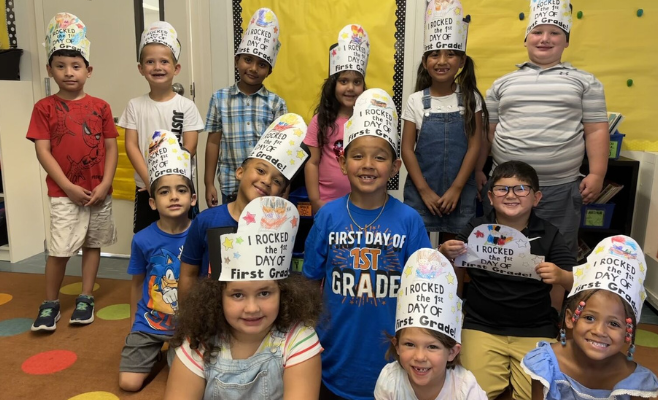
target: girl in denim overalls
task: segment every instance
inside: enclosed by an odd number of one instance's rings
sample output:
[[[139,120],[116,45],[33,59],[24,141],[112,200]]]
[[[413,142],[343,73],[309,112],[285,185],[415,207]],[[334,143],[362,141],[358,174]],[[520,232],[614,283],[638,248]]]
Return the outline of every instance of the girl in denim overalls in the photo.
[[[241,214],[237,233],[221,235],[220,243],[212,244],[221,247],[222,264],[219,281],[208,279],[200,281],[181,303],[177,330],[171,342],[171,346],[178,346],[168,379],[165,399],[215,399],[230,400],[249,399],[258,400],[291,398],[310,399],[319,397],[321,377],[320,342],[313,328],[321,311],[319,291],[299,275],[289,276],[292,250],[300,216],[293,204],[279,197],[261,197],[250,202]]]
[[[426,15],[424,53],[418,73],[416,92],[410,96],[402,116],[404,123],[401,148],[402,158],[408,173],[404,189],[404,202],[417,210],[422,217],[428,232],[458,233],[475,214],[476,186],[473,170],[478,160],[483,131],[488,125],[488,113],[476,85],[473,60],[465,54],[469,16],[462,18],[464,13],[459,0],[455,0],[445,6],[440,0],[431,0]],[[449,239],[451,235],[444,235],[443,240]]]

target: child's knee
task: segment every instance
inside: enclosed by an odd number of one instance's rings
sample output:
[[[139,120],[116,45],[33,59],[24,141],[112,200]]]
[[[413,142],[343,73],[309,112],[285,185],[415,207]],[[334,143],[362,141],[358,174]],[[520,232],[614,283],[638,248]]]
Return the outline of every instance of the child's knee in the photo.
[[[122,390],[131,392],[135,392],[141,390],[143,386],[147,374],[139,373],[124,372],[120,372],[119,377],[119,385]]]

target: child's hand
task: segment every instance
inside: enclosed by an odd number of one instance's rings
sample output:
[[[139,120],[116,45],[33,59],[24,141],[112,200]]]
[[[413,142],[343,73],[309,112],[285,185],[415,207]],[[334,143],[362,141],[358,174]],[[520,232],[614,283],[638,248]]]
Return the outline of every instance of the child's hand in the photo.
[[[443,214],[450,214],[455,209],[458,202],[461,194],[461,190],[451,186],[441,197],[438,203],[439,210]]]
[[[546,262],[542,262],[536,266],[535,270],[541,277],[543,282],[547,284],[562,284],[563,277],[563,273],[568,272],[561,269],[553,263]]]
[[[210,208],[214,207],[218,205],[218,196],[217,191],[213,184],[209,186],[206,186],[206,195],[205,195],[208,208]]]
[[[101,183],[91,191],[91,197],[89,201],[84,206],[94,206],[99,205],[103,203],[106,197],[110,187],[110,185],[108,184]]]
[[[70,200],[77,205],[82,206],[86,206],[91,198],[92,192],[88,190],[77,185],[72,184],[68,189],[65,189],[65,192]]]
[[[475,175],[475,179],[477,188],[478,196],[479,200],[483,200],[480,197],[480,193],[482,189],[486,184],[488,179],[486,175],[483,171],[479,170],[481,171],[476,171]]]
[[[428,187],[428,188],[424,190],[419,192],[424,203],[429,210],[433,215],[437,215],[442,216],[442,215],[439,209],[439,202],[441,199],[433,190]]]
[[[448,240],[439,246],[439,250],[447,259],[453,260],[457,257],[466,253],[467,251],[467,247],[465,243],[461,241],[457,240]]]

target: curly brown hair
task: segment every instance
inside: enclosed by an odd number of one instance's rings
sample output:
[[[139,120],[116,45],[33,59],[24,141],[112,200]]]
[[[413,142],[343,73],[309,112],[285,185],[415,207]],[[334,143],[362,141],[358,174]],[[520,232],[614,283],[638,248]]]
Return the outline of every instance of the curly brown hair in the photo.
[[[400,361],[396,346],[400,341],[400,337],[403,331],[409,328],[402,328],[396,332],[395,337],[387,333],[386,334],[391,344],[385,354],[386,360],[394,359],[399,363]],[[452,349],[457,343],[454,339],[444,334],[434,330],[422,328],[421,329],[426,333],[430,335],[441,343],[446,349]],[[456,357],[451,361],[447,361],[446,369],[451,369],[461,364],[460,357],[460,353],[458,353]]]
[[[204,352],[204,362],[210,362],[211,358],[217,355],[220,350],[219,344],[230,340],[230,326],[224,315],[223,304],[223,292],[228,284],[208,278],[200,281],[196,284],[182,303],[177,316],[177,328],[173,337],[170,341],[170,345],[178,347],[187,339],[190,344],[190,348]],[[315,326],[321,313],[321,297],[320,292],[314,284],[297,274],[291,274],[288,278],[277,281],[280,291],[280,306],[278,315],[273,325],[278,331],[287,332],[293,326],[300,323],[310,326]]]

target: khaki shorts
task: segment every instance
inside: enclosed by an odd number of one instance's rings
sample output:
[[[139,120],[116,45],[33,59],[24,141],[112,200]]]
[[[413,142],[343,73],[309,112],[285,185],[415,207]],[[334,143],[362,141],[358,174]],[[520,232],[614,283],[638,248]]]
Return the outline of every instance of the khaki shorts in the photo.
[[[99,248],[111,245],[117,242],[116,229],[112,214],[112,197],[108,195],[101,205],[88,207],[78,206],[67,197],[50,197],[51,215],[51,222],[50,226],[51,240],[48,250],[49,256],[58,257],[70,257],[76,254],[82,247],[91,248]]]

